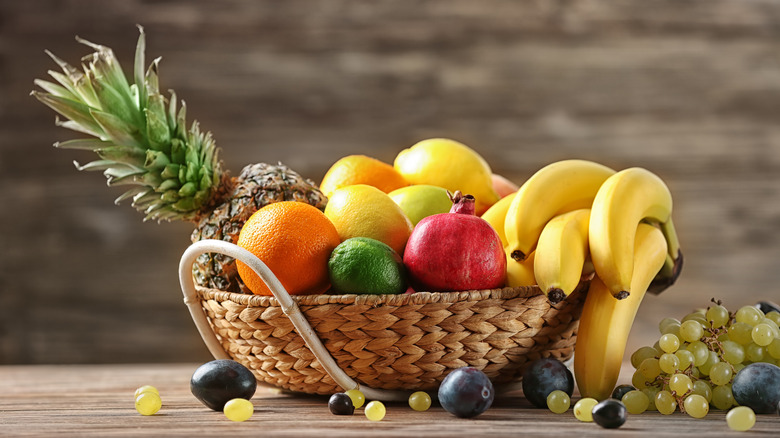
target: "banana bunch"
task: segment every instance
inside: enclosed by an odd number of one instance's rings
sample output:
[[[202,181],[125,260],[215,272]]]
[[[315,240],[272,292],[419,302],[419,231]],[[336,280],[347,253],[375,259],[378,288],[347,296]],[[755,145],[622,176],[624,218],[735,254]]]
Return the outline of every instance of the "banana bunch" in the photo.
[[[671,215],[672,199],[669,189],[659,177],[646,169],[635,167],[617,171],[595,162],[584,160],[562,160],[543,167],[524,183],[516,193],[503,199],[482,216],[498,230],[505,247],[507,262],[507,286],[538,285],[553,303],[560,302],[573,292],[582,281],[590,281],[575,348],[575,377],[582,395],[602,399],[609,396],[617,380],[627,339],[638,308],[646,292],[659,293],[674,283],[681,271],[683,258]]]

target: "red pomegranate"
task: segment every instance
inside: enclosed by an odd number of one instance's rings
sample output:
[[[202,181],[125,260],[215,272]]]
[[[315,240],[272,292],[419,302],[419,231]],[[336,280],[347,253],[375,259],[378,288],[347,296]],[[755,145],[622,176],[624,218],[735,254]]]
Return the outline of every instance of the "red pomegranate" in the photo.
[[[421,220],[415,227],[409,239],[404,252],[403,261],[407,269],[412,286],[418,291],[457,291],[498,288],[504,286],[506,273],[506,260],[501,241],[498,235],[489,223],[475,215],[475,198],[470,195],[462,195],[459,191],[449,197],[454,201],[450,212],[429,216]]]

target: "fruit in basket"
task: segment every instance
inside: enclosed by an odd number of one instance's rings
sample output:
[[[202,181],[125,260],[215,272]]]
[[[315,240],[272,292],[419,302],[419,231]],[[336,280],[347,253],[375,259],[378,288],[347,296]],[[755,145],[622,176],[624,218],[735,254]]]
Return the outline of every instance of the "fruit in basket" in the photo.
[[[545,226],[539,238],[535,252],[534,271],[534,276],[541,290],[546,293],[551,303],[555,304],[561,301],[574,291],[580,282],[588,253],[588,230],[590,214],[590,209],[584,208],[561,214],[550,220]]]
[[[495,192],[498,194],[499,198],[503,198],[511,194],[516,192],[519,188],[519,186],[505,177],[501,175],[493,173],[491,176],[492,185]]]
[[[499,200],[499,196],[493,188],[490,165],[477,152],[462,143],[447,138],[431,138],[419,142],[411,147],[400,152],[394,160],[394,166],[409,184],[428,184],[442,187],[451,192],[459,191],[473,195],[476,202],[475,208],[477,215],[481,215],[493,204]]]
[[[478,416],[491,406],[495,396],[493,384],[483,372],[473,367],[462,367],[450,372],[441,383],[438,390],[438,399],[441,406],[448,412],[460,418],[470,418]]]
[[[109,185],[130,187],[115,202],[131,200],[132,206],[145,215],[145,220],[181,220],[193,222],[197,226],[191,237],[193,242],[203,239],[220,239],[235,243],[243,223],[258,209],[267,204],[280,201],[301,201],[323,209],[327,200],[314,183],[281,164],[273,165],[262,163],[246,166],[237,177],[229,176],[218,156],[215,142],[210,133],[201,131],[197,121],[187,127],[185,102],[180,105],[174,92],[168,98],[159,91],[158,58],[145,70],[145,36],[142,29],[137,44],[132,84],[125,76],[118,61],[110,48],[76,38],[82,43],[93,49],[94,53],[86,57],[83,72],[50,53],[49,54],[65,73],[50,72],[56,83],[43,80],[34,81],[43,91],[33,91],[32,95],[63,117],[57,124],[90,137],[55,143],[58,148],[91,150],[99,159],[83,165],[76,164],[79,170],[103,171]],[[238,292],[241,286],[234,260],[228,256],[206,254],[199,258],[193,269],[197,285]]]
[[[529,364],[524,371],[522,377],[522,387],[525,398],[536,407],[541,408],[547,408],[547,398],[549,394],[556,390],[561,390],[571,397],[574,389],[574,378],[571,372],[563,363],[556,359],[552,358],[542,358],[534,361]]]
[[[328,263],[329,276],[333,293],[342,294],[399,294],[406,291],[405,270],[401,257],[389,246],[377,240],[363,237],[354,237],[346,240],[338,245],[331,254]]]
[[[643,168],[633,167],[621,171],[609,177],[600,187],[592,205],[589,233],[591,258],[597,274],[616,298],[623,299],[631,293],[632,274],[636,264],[632,256],[634,251],[636,227],[642,221],[658,224],[667,242],[669,256],[666,268],[670,272],[664,276],[665,282],[659,286],[664,289],[675,281],[681,267],[682,256],[671,216],[672,206],[672,196],[667,186],[658,176]]]
[[[389,195],[399,206],[414,225],[424,218],[436,214],[449,212],[452,204],[446,189],[436,186],[423,184],[404,187],[390,192]]]
[[[190,381],[190,387],[192,394],[206,406],[215,411],[222,411],[228,401],[236,398],[251,399],[256,391],[257,380],[250,370],[236,361],[225,359],[218,359],[206,363],[198,367],[193,374]]]
[[[391,165],[374,158],[363,155],[349,155],[338,160],[327,171],[320,184],[320,190],[329,198],[336,189],[350,185],[365,184],[373,186],[386,193],[408,185],[403,176]]]
[[[333,192],[325,209],[325,214],[335,226],[342,241],[355,237],[366,237],[381,241],[389,246],[398,254],[402,254],[413,227],[412,223],[397,204],[385,193],[375,187],[363,184],[359,184],[340,188]]]
[[[507,212],[516,193],[516,192],[504,197],[491,206],[481,217],[489,223],[496,231],[504,247],[508,246],[504,228],[505,220]]]
[[[290,295],[316,294],[325,292],[330,286],[328,270],[328,261],[332,252],[341,242],[336,228],[322,211],[308,204],[294,201],[272,203],[256,211],[245,223],[238,238],[237,245],[251,252],[267,265]],[[239,260],[237,266],[240,277],[251,292],[257,295],[272,295],[271,291],[258,274]]]
[[[633,257],[635,267],[631,286],[633,293],[623,300],[617,300],[602,281],[598,275],[591,281],[583,308],[575,347],[574,370],[579,390],[583,396],[603,400],[609,397],[613,390],[619,376],[626,344],[635,316],[647,289],[666,260],[667,244],[661,231],[652,225],[641,223],[635,230],[635,245]]]
[[[508,242],[507,251],[512,258],[518,261],[524,260],[535,248],[539,237],[546,223],[558,214],[582,208],[590,208],[598,190],[604,181],[615,172],[606,166],[588,160],[562,160],[543,167],[533,174],[519,189],[507,212],[505,220],[505,234]]]
[[[506,273],[506,262],[500,239],[494,229],[484,220],[474,215],[474,197],[456,192],[452,197],[453,204],[450,212],[430,216],[420,221],[411,234],[403,258],[412,285],[416,291],[457,291],[498,288],[504,286]]]
[[[758,362],[747,365],[737,373],[732,382],[732,391],[735,401],[740,405],[750,407],[756,414],[763,414],[776,413],[780,402],[780,367],[769,363]]]

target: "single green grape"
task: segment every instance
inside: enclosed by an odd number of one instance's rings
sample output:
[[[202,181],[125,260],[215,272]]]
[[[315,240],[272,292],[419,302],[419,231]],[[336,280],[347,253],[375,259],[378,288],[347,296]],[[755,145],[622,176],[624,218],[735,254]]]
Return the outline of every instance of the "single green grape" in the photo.
[[[720,305],[716,305],[707,309],[706,314],[705,312],[706,320],[710,322],[712,327],[718,327],[725,326],[729,322],[730,316],[728,310],[724,306]]]
[[[661,334],[669,333],[668,329],[675,326],[680,326],[681,322],[675,318],[671,317],[664,317],[659,323],[658,327]]]
[[[684,374],[678,373],[671,376],[668,384],[671,391],[675,392],[678,396],[682,396],[689,392],[693,390],[693,383],[691,378]]]
[[[696,394],[691,394],[685,398],[683,402],[683,406],[685,410],[688,415],[694,418],[702,418],[706,416],[709,411],[709,403],[703,396]]]
[[[669,353],[673,353],[679,349],[680,345],[680,341],[677,335],[670,333],[668,333],[661,336],[659,340],[659,345],[664,352]]]
[[[765,347],[756,344],[756,343],[752,343],[747,345],[745,349],[747,359],[752,362],[761,362],[764,358],[766,350]]]
[[[589,397],[585,397],[577,401],[573,407],[573,411],[576,419],[583,422],[593,422],[592,411],[593,408],[599,401],[594,398]]]
[[[771,343],[774,338],[774,334],[771,328],[768,324],[760,323],[753,327],[751,334],[754,343],[759,346],[766,347]]]
[[[418,411],[425,411],[429,409],[431,405],[432,401],[430,395],[423,391],[418,391],[411,394],[408,400],[409,405],[413,410]]]
[[[714,384],[720,386],[730,383],[733,375],[732,369],[730,364],[725,362],[719,362],[712,365],[709,373],[710,381]]]
[[[780,338],[775,338],[766,348],[766,352],[772,357],[775,359],[780,359]]]
[[[680,361],[676,355],[672,353],[663,353],[659,359],[659,367],[664,373],[671,374],[678,370],[680,366]]]
[[[381,421],[385,417],[386,413],[386,409],[383,403],[379,401],[370,401],[366,406],[364,411],[366,418],[372,421]]]
[[[571,403],[570,396],[565,392],[561,390],[553,390],[547,397],[547,405],[550,411],[559,414],[566,412],[569,408]]]
[[[145,392],[151,392],[155,393],[159,395],[159,392],[157,388],[151,385],[143,385],[135,390],[134,397],[135,398],[136,398],[141,394]]]
[[[642,389],[646,387],[648,382],[648,381],[645,377],[640,370],[637,370],[633,373],[631,381],[632,386],[633,386],[638,389]]]
[[[703,326],[709,326],[709,323],[706,318],[704,312],[697,312],[699,311],[690,313],[681,319],[681,323],[683,323],[690,320],[699,322]]]
[[[745,359],[745,350],[743,346],[736,342],[732,340],[726,340],[721,343],[721,347],[723,352],[724,360],[729,363],[734,364],[742,363]]]
[[[660,388],[653,386],[649,386],[640,390],[648,397],[649,403],[647,411],[657,411],[657,406],[656,408],[655,401],[656,395],[660,392]]]
[[[728,328],[729,339],[737,343],[742,345],[746,345],[752,342],[752,333],[753,326],[748,324],[744,322],[736,322]]]
[[[709,358],[709,350],[706,344],[700,341],[694,341],[685,348],[692,353],[694,357],[694,366],[698,367],[703,365]]]
[[[621,400],[626,407],[629,414],[640,414],[648,410],[650,403],[648,396],[643,391],[637,390],[633,390],[626,393]]]
[[[708,358],[706,362],[698,367],[698,370],[704,375],[709,375],[710,372],[713,365],[721,361],[717,353],[713,351],[708,351]]]
[[[657,377],[661,372],[659,363],[659,359],[653,358],[648,358],[643,361],[640,365],[639,370],[649,382]]]
[[[653,347],[647,346],[643,346],[635,351],[631,356],[631,363],[635,370],[639,367],[642,361],[648,358],[652,358],[657,357],[659,353]]]
[[[735,402],[731,388],[731,385],[724,385],[722,386],[717,386],[712,389],[712,399],[710,403],[717,409],[722,410],[727,410],[731,408],[735,403]]]
[[[764,316],[760,309],[753,306],[743,306],[736,312],[735,317],[736,321],[739,322],[745,323],[751,326],[755,326]]]
[[[689,342],[693,342],[701,339],[704,334],[703,326],[699,321],[695,320],[687,320],[681,324],[680,331],[680,336],[683,341]]]
[[[659,413],[666,415],[670,415],[676,410],[677,404],[676,400],[670,392],[665,390],[660,390],[655,396],[655,405]]]
[[[703,396],[709,403],[712,398],[712,390],[710,386],[706,381],[702,380],[696,380],[693,384],[692,394],[697,394]]]
[[[765,317],[773,321],[779,326],[780,326],[780,312],[775,311],[771,311],[765,315]]]
[[[360,390],[356,389],[351,389],[344,392],[349,396],[352,401],[355,408],[357,409],[363,406],[365,402],[365,396]]]
[[[686,349],[681,348],[673,354],[678,358],[679,364],[679,370],[686,370],[691,366],[695,359],[693,353]]]
[[[223,410],[224,415],[230,420],[236,422],[242,422],[247,420],[254,414],[254,406],[249,400],[241,398],[234,398],[225,403]]]
[[[751,429],[755,425],[756,419],[755,413],[750,407],[744,406],[731,408],[726,415],[727,426],[734,431],[746,431]]]
[[[135,408],[141,415],[148,416],[153,415],[159,411],[161,407],[161,399],[158,393],[148,391],[146,392],[142,392],[135,400]]]

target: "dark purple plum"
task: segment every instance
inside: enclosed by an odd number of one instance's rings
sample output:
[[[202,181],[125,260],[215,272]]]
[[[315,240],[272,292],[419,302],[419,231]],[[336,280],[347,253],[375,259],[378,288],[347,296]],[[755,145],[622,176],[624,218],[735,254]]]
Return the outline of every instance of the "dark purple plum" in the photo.
[[[534,361],[527,367],[523,373],[522,380],[522,386],[525,397],[535,406],[539,408],[547,408],[547,397],[553,390],[561,390],[567,393],[571,398],[574,388],[574,378],[570,370],[558,360],[551,358],[543,358]]]
[[[619,428],[624,424],[627,418],[627,410],[624,404],[620,401],[613,399],[607,399],[595,405],[592,410],[593,421],[603,428]]]
[[[191,378],[190,387],[192,394],[206,406],[215,411],[222,411],[227,402],[235,398],[251,399],[256,390],[257,381],[251,371],[236,361],[224,359],[209,361],[197,368]]]
[[[748,406],[757,414],[769,414],[777,411],[780,400],[780,367],[768,363],[757,362],[748,365],[738,372],[734,378],[732,384],[732,391],[735,401],[742,406]]]
[[[494,399],[495,393],[492,383],[483,372],[472,367],[462,367],[453,371],[445,377],[438,390],[438,399],[440,404],[445,410],[458,417],[465,418],[471,418],[479,415],[485,411],[491,406]]]

